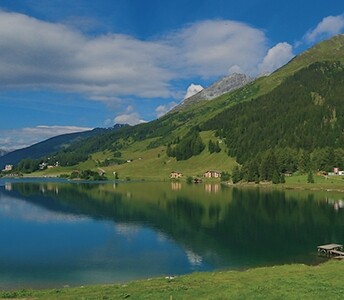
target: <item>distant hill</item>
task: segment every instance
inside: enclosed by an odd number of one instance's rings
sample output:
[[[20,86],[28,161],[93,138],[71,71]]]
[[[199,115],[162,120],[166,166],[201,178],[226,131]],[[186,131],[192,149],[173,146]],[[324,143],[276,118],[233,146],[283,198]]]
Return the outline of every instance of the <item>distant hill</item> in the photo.
[[[74,143],[91,137],[97,135],[114,130],[117,130],[127,125],[116,124],[113,128],[108,129],[100,128],[96,128],[92,130],[61,135],[54,137],[48,139],[25,148],[16,150],[8,153],[0,157],[0,170],[7,164],[16,164],[23,159],[27,158],[36,159],[49,155],[67,147]]]
[[[6,155],[8,152],[9,154],[9,151],[2,149],[0,149],[0,157]]]

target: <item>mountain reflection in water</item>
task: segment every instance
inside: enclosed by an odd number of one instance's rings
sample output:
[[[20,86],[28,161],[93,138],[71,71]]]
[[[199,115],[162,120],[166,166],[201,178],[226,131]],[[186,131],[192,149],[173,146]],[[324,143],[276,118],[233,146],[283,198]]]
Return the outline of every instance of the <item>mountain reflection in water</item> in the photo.
[[[229,188],[218,184],[152,183],[101,184],[87,183],[18,182],[14,183],[8,182],[0,187],[0,223],[1,227],[0,274],[0,288],[32,286],[55,286],[118,282],[147,277],[169,274],[178,274],[223,268],[243,268],[265,265],[299,262],[312,264],[320,261],[315,252],[317,245],[334,242],[344,243],[344,211],[340,194],[320,192],[312,193],[301,191],[282,191],[252,188],[248,189]]]

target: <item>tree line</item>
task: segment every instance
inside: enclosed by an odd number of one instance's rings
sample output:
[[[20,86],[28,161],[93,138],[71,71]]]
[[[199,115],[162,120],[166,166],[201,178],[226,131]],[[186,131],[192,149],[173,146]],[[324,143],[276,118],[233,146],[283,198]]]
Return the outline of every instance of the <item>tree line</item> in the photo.
[[[254,157],[246,161],[241,167],[237,166],[234,169],[232,173],[232,179],[235,184],[241,180],[249,182],[271,181],[274,183],[285,183],[285,176],[297,172],[304,174],[308,174],[308,181],[313,182],[312,173],[320,171],[332,172],[334,167],[338,167],[340,169],[344,170],[344,149],[340,148],[336,149],[329,147],[315,149],[311,152],[302,149],[284,148],[280,148],[270,149],[264,152],[258,154]]]

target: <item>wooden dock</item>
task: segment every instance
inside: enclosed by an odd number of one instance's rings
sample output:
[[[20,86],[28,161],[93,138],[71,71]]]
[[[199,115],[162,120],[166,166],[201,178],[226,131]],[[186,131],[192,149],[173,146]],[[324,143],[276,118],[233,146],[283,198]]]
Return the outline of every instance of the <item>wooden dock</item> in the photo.
[[[322,245],[317,247],[318,251],[318,255],[334,258],[340,259],[344,259],[344,254],[343,249],[344,251],[343,245],[337,244],[328,244],[326,245]]]

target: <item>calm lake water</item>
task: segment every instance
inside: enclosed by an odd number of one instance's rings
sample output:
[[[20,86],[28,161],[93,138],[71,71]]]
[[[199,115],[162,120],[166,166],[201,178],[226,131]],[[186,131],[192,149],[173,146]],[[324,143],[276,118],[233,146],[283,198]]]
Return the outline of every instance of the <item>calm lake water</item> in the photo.
[[[139,183],[101,184],[33,181],[29,182],[0,180],[0,289],[32,287],[54,287],[123,282],[136,279],[220,269],[240,269],[258,266],[299,262],[309,264],[322,262],[316,253],[316,246],[327,243],[344,243],[344,194],[325,192],[287,191],[270,191],[266,189],[243,189],[224,187],[218,184],[188,185],[184,183]]]

